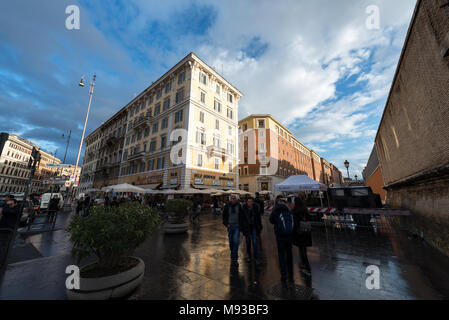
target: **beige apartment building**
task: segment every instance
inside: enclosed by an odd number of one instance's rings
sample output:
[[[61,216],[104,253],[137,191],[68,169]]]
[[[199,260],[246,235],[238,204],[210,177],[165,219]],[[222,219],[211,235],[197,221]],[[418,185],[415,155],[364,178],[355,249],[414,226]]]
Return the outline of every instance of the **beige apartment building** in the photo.
[[[291,175],[306,175],[315,180],[330,185],[339,185],[343,183],[341,173],[335,166],[324,159],[317,153],[307,147],[302,143],[283,125],[272,116],[265,114],[253,114],[239,121],[240,134],[239,139],[240,158],[239,171],[239,188],[250,192],[273,191],[275,185],[281,182]]]
[[[237,148],[238,126],[237,122],[238,106],[242,93],[193,53],[190,53],[150,86],[138,95],[121,110],[122,116],[114,115],[113,118],[124,119],[126,114],[125,132],[122,128],[120,133],[123,137],[123,153],[117,145],[111,144],[111,149],[115,149],[113,165],[119,160],[119,170],[116,183],[129,183],[145,188],[209,188],[234,189],[238,183],[238,152]],[[99,177],[100,171],[112,158],[101,151],[107,135],[105,128],[109,120],[87,137],[80,184],[80,190],[92,187],[98,188],[116,182]],[[118,120],[117,129],[121,126],[122,120]]]
[[[0,133],[0,192],[11,193],[21,193],[25,192],[30,173],[28,165],[33,148],[34,146],[41,154],[41,159],[31,183],[30,193],[41,193],[45,191],[44,181],[56,175],[56,169],[46,167],[47,163],[59,164],[62,161],[54,156],[42,150],[37,146],[31,142],[14,135],[6,133]]]

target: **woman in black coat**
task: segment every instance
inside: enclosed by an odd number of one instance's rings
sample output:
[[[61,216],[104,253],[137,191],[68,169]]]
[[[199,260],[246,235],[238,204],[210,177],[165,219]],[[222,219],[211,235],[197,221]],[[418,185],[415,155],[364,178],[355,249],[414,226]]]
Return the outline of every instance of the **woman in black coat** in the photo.
[[[311,231],[304,231],[301,227],[301,223],[311,221],[309,213],[307,208],[301,198],[297,197],[295,200],[295,206],[292,211],[294,219],[295,231],[293,236],[292,243],[299,248],[299,253],[301,266],[301,270],[305,273],[310,274],[310,264],[307,255],[307,247],[312,247],[312,238]]]

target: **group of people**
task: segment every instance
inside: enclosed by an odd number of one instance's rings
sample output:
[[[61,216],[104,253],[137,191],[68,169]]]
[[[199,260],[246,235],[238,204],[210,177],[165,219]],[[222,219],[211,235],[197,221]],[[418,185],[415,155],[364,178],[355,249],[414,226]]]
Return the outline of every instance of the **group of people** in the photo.
[[[281,281],[285,283],[294,281],[293,272],[293,246],[298,246],[301,264],[301,271],[306,275],[311,276],[310,264],[307,255],[307,247],[312,246],[312,241],[310,221],[310,216],[303,200],[299,197],[295,198],[293,208],[288,208],[286,199],[279,196],[276,199],[276,204],[269,218],[270,223],[274,225],[274,232],[277,245],[279,264],[281,276]],[[254,261],[257,267],[260,263],[258,252],[258,246],[261,242],[260,235],[263,227],[261,218],[264,212],[263,203],[256,193],[256,199],[249,197],[246,202],[242,205],[235,195],[231,196],[231,201],[223,208],[223,224],[227,227],[231,257],[231,266],[238,267],[238,253],[241,233],[246,240],[247,256],[247,262]]]

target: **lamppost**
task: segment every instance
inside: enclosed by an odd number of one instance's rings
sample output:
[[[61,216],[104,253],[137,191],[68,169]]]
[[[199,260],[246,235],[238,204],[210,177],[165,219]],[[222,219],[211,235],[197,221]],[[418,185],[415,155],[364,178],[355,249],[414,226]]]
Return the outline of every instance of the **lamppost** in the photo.
[[[354,176],[356,181],[357,181],[358,176],[356,175]]]
[[[82,135],[76,161],[75,168],[75,173],[74,171],[75,178],[74,183],[78,182],[77,172],[80,155],[84,139],[85,132],[89,114],[90,110],[91,103],[94,90],[95,82],[96,78],[96,74],[94,74],[92,80],[90,84],[89,97],[88,109],[87,110],[85,121]],[[80,87],[84,87],[84,76],[83,76],[80,81],[79,85]]]
[[[346,159],[344,163],[344,164],[347,170],[348,180],[350,179],[349,172],[349,164],[350,164]]]
[[[65,164],[66,158],[67,153],[71,137],[71,131],[70,129],[69,134],[67,138],[67,143],[64,157],[63,162],[63,164]],[[62,137],[62,139],[65,139],[65,135],[63,132]]]

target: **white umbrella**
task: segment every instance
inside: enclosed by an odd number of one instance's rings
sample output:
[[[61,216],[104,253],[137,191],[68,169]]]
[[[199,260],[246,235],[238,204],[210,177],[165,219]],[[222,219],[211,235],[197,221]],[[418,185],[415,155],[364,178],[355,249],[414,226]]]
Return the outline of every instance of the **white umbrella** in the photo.
[[[107,192],[111,191],[116,192],[123,192],[142,193],[147,193],[147,191],[145,189],[132,185],[125,183],[123,184],[121,184],[109,186],[102,188],[102,191],[106,191]]]

